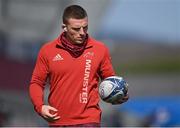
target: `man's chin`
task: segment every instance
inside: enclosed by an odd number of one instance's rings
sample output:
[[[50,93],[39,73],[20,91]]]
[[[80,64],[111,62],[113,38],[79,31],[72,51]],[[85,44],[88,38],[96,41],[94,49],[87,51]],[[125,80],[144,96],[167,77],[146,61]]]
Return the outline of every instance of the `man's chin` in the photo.
[[[79,44],[83,44],[84,41],[77,41],[74,43]]]

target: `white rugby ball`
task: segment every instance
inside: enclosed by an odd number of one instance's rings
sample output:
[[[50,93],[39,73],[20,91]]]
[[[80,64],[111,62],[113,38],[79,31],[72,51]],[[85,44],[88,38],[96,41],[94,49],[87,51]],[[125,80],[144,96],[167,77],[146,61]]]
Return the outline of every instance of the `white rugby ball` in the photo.
[[[117,76],[110,76],[112,77],[108,77],[101,82],[99,86],[99,94],[102,100],[108,103],[112,103],[113,104],[115,103],[124,97],[127,93],[128,89],[128,85],[125,80],[121,77]]]

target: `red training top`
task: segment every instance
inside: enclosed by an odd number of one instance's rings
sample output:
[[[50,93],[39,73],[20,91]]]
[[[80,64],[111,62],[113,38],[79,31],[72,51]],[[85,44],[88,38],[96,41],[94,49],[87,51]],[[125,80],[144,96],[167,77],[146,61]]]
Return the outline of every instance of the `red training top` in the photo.
[[[93,39],[89,37],[87,45],[85,50],[82,55],[76,58],[72,57],[70,53],[61,47],[61,42],[57,39],[46,44],[42,47],[39,53],[34,71],[33,72],[29,90],[31,99],[36,111],[41,115],[41,108],[44,103],[43,98],[43,91],[46,83],[47,77],[50,85],[50,93],[48,99],[49,105],[55,107],[58,111],[60,119],[54,122],[49,122],[49,125],[53,126],[58,125],[70,125],[90,123],[100,123],[101,116],[101,112],[100,108],[98,104],[99,100],[98,87],[99,78],[103,79],[107,77],[115,75],[111,62],[108,49],[104,44]]]

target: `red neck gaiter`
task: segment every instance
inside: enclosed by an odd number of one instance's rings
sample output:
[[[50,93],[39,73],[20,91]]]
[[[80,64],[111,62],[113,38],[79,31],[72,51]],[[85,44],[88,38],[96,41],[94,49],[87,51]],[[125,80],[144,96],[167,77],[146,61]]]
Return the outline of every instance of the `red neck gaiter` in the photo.
[[[61,41],[64,48],[65,49],[74,57],[76,58],[80,56],[84,51],[87,44],[88,36],[87,34],[85,41],[83,42],[85,43],[79,44],[74,44],[68,40],[67,41],[66,34],[64,31],[60,36],[59,40]]]

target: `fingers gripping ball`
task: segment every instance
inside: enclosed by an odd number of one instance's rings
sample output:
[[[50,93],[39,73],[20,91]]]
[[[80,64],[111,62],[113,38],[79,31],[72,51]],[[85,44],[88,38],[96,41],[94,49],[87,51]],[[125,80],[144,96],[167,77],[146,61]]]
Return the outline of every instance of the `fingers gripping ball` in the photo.
[[[125,96],[126,96],[128,89],[128,85],[125,80],[121,77],[117,76],[110,76],[112,77],[108,77],[101,82],[99,86],[99,94],[102,100],[108,103],[113,103],[111,104],[115,103],[120,100]]]

